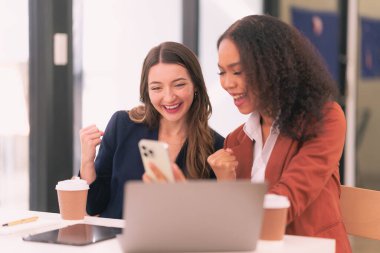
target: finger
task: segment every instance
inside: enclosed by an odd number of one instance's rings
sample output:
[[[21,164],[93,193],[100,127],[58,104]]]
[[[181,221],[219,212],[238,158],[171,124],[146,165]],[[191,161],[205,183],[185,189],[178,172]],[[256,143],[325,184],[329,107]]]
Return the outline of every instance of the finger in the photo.
[[[221,152],[217,153],[219,154],[213,154],[213,155],[208,157],[207,161],[211,166],[217,164],[228,162],[230,162],[236,160],[236,157],[233,155],[225,151]]]
[[[93,126],[85,129],[81,130],[80,134],[83,135],[90,134],[94,133],[101,132],[94,124]]]
[[[94,124],[92,124],[88,126],[81,129],[81,131],[85,131],[92,128],[96,127],[96,125]]]
[[[237,165],[237,163],[235,161],[231,162],[222,162],[218,161],[214,164],[213,164],[212,168],[215,172],[215,170],[224,171],[231,171],[235,170],[235,169]]]
[[[216,160],[221,160],[226,161],[235,160],[236,158],[236,156],[227,152],[226,152],[222,154],[221,154],[213,159]]]
[[[86,138],[90,140],[94,139],[98,139],[104,135],[100,132],[96,132],[94,133],[93,133],[86,135]]]
[[[221,149],[217,150],[214,154],[211,155],[214,156],[218,156],[224,154],[226,152],[225,149]]]
[[[232,149],[230,148],[226,148],[228,149],[225,149],[228,153],[233,154],[234,153]]]
[[[90,129],[83,132],[83,135],[88,135],[102,132],[96,127],[94,128]]]
[[[224,168],[222,169],[227,172],[231,172],[236,173],[237,167],[238,166],[238,162],[236,161],[234,162],[226,163],[220,166],[220,168]]]
[[[156,178],[157,181],[162,182],[166,182],[167,180],[167,179],[158,167],[154,164],[153,163],[149,163],[149,166],[152,172]]]
[[[238,166],[238,161],[234,161],[234,162],[229,163],[229,167],[231,170],[232,171],[236,171],[236,170]]]
[[[96,138],[94,139],[82,139],[81,142],[81,148],[84,149],[90,148],[92,149],[99,145],[102,141],[102,139],[100,138]]]
[[[144,183],[152,183],[153,181],[146,172],[145,174],[144,172],[142,179]]]
[[[81,133],[80,135],[80,139],[86,141],[86,140],[90,140],[96,138],[100,138],[101,136],[99,132],[94,132],[92,133]]]
[[[93,144],[96,146],[98,146],[102,141],[103,140],[99,138],[99,139],[94,140]]]
[[[213,163],[222,152],[225,152],[223,151],[225,150],[221,149],[215,152],[209,156],[208,155],[207,162],[211,164],[212,163]]]
[[[220,157],[227,156],[225,155],[230,155],[230,153],[229,153],[225,150],[223,149],[221,149],[217,151],[208,157],[212,158],[210,159],[213,160],[218,159]]]
[[[179,168],[177,164],[173,163],[172,166],[173,173],[175,181],[178,182],[182,182],[186,181],[186,179],[183,173],[180,168]]]
[[[90,125],[81,129],[80,128],[80,133],[85,133],[92,130],[97,128],[95,124],[91,124],[93,125]]]

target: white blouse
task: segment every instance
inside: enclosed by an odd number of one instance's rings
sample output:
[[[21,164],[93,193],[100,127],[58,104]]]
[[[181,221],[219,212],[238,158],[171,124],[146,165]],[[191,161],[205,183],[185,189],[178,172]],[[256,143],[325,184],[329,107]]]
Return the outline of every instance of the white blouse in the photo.
[[[251,182],[264,182],[265,178],[265,173],[266,167],[272,151],[275,145],[279,133],[278,129],[274,129],[273,124],[270,129],[270,134],[263,145],[262,132],[260,122],[260,114],[255,111],[250,116],[245,124],[243,128],[244,131],[251,140],[254,141],[253,157],[254,159],[251,172]]]

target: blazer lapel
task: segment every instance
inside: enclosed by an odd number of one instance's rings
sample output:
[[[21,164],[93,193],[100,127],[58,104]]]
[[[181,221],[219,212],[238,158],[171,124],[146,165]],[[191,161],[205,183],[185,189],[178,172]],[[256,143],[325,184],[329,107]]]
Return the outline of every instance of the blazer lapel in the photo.
[[[287,159],[289,151],[292,149],[292,144],[294,144],[293,140],[280,134],[277,139],[275,145],[273,149],[266,167],[265,176],[265,178],[269,185],[269,188],[277,182],[278,182],[280,178],[283,171],[284,165]]]
[[[236,175],[238,179],[250,179],[251,177],[251,172],[253,161],[253,142],[245,133],[240,141],[239,145],[236,146],[231,148],[233,150],[234,154],[239,162],[238,166],[236,170]]]

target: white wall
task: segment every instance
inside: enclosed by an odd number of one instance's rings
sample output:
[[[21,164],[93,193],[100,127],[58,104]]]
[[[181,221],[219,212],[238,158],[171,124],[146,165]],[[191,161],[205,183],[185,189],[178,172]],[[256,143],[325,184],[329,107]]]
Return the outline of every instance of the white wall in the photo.
[[[84,81],[83,104],[83,125],[96,124],[103,129],[114,111],[122,109],[128,109],[139,104],[139,84],[142,62],[149,49],[162,42],[169,40],[181,42],[182,38],[182,0],[84,0],[83,5],[84,14],[83,19],[83,52]],[[200,59],[213,108],[213,114],[210,121],[210,125],[224,136],[245,121],[246,116],[242,116],[235,107],[232,100],[220,86],[218,77],[216,41],[223,31],[236,20],[246,15],[262,13],[262,1],[242,0],[200,0]]]
[[[28,0],[0,0],[0,99],[0,117],[1,121],[0,128],[0,208],[18,208],[27,209],[29,205],[29,145],[29,125],[28,114],[29,108],[28,99],[29,95],[28,80],[29,35],[28,28],[29,23],[28,16]]]
[[[137,0],[84,0],[83,8],[84,12],[83,21],[83,61],[84,79],[83,102],[83,125],[96,124],[103,130],[115,110],[129,109],[139,104],[139,83],[143,60],[150,49],[162,42],[168,40],[181,42],[182,34],[182,1],[176,0]]]

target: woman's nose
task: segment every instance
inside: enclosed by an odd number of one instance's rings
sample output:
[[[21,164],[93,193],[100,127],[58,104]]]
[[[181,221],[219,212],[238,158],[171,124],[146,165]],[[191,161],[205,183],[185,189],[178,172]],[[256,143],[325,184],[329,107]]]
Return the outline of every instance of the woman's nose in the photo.
[[[236,83],[232,77],[230,75],[226,74],[225,76],[221,77],[221,83],[222,87],[226,90],[229,90],[236,87]]]
[[[165,95],[164,97],[165,101],[170,101],[168,102],[175,100],[176,96],[172,89],[168,89],[165,91]]]

